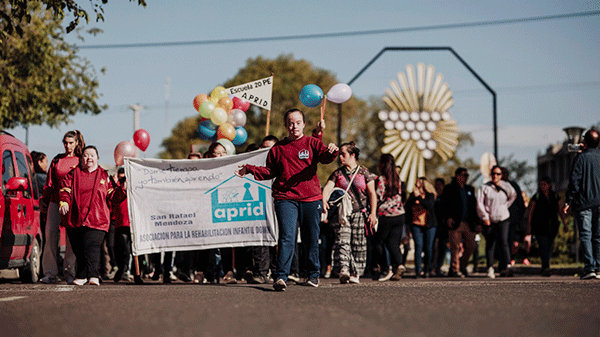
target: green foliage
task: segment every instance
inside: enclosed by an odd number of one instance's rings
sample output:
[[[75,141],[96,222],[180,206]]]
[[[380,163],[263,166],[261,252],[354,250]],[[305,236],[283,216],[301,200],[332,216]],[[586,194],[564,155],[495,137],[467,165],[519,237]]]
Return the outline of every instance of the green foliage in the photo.
[[[20,37],[25,32],[24,26],[30,24],[33,17],[35,17],[31,11],[30,4],[38,4],[44,6],[45,10],[52,12],[53,18],[61,22],[69,12],[73,16],[66,29],[67,34],[72,31],[78,26],[82,17],[87,24],[89,21],[89,16],[86,10],[74,0],[41,0],[35,1],[13,0],[6,0],[0,9],[0,17],[3,21],[1,34],[3,41],[6,35],[12,35],[15,31]],[[96,22],[100,21],[104,21],[104,10],[102,6],[109,2],[106,0],[89,0],[93,10],[96,15]],[[138,5],[146,7],[146,0],[137,0]],[[136,0],[128,0],[131,2],[136,2]]]
[[[509,156],[504,158],[500,159],[499,164],[507,168],[509,172],[509,179],[514,181],[518,183],[523,190],[527,191],[529,195],[533,194],[537,188],[536,172],[536,168],[528,164],[527,161],[519,161],[514,159],[514,154],[510,154]]]
[[[50,13],[32,5],[30,9],[31,16],[29,23],[21,22],[22,36],[7,36],[1,45],[0,54],[0,128],[13,128],[17,126],[46,124],[53,126],[70,121],[69,117],[81,112],[97,114],[107,107],[97,105],[98,94],[97,90],[99,85],[94,69],[87,60],[77,55],[77,48],[63,41],[64,31],[58,19]]]

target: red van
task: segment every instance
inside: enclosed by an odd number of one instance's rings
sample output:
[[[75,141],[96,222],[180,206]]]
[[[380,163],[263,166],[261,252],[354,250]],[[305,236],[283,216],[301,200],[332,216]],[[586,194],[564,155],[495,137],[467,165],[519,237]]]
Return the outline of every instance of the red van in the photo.
[[[41,194],[36,185],[32,159],[26,145],[7,132],[0,131],[0,152],[2,156],[1,168],[2,178],[0,201],[0,269],[18,269],[21,280],[29,283],[38,281],[41,269],[41,253],[42,235],[40,227],[40,216],[39,199]]]

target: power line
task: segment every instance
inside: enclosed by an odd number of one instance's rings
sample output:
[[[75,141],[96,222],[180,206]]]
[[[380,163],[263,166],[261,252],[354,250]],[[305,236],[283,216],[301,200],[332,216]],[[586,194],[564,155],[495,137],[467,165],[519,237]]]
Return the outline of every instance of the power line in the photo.
[[[554,15],[540,16],[521,18],[471,22],[465,23],[446,24],[425,26],[357,31],[327,33],[264,37],[248,38],[224,39],[189,41],[165,42],[143,43],[117,44],[93,45],[85,46],[77,46],[81,49],[107,49],[130,48],[167,47],[201,45],[230,44],[239,43],[264,42],[308,39],[329,38],[372,35],[436,30],[477,27],[510,24],[534,21],[541,21],[600,15],[600,10],[596,11],[580,12]]]

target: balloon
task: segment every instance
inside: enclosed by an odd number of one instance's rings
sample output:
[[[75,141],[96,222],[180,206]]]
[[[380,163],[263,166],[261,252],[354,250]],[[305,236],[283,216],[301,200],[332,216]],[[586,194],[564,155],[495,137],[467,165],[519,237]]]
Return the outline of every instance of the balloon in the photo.
[[[146,130],[142,129],[137,129],[139,130],[136,130],[133,136],[134,143],[140,150],[145,151],[147,148],[150,142],[150,136],[148,132]]]
[[[227,91],[226,91],[224,87],[220,86],[216,86],[211,93],[211,98],[213,98],[218,101],[218,99],[222,98],[223,97],[228,97]]]
[[[227,122],[231,124],[235,127],[243,127],[246,123],[246,116],[245,112],[239,109],[234,109],[229,112]]]
[[[234,97],[233,99],[232,97],[233,105],[232,109],[238,109],[243,111],[246,112],[250,106],[250,103],[247,101],[243,99],[236,97]]]
[[[205,120],[200,122],[197,129],[197,133],[198,137],[204,140],[209,140],[216,135],[217,129],[218,128],[213,122],[209,120]]]
[[[217,134],[218,139],[222,139],[223,138],[227,139],[231,141],[236,137],[236,130],[234,126],[229,123],[223,123],[218,127]]]
[[[219,139],[218,138],[217,142],[224,146],[228,155],[232,155],[235,154],[235,147],[231,141],[227,139],[223,138]]]
[[[210,117],[216,106],[215,105],[215,104],[209,101],[206,101],[200,104],[199,111],[200,115],[204,118],[210,118]]]
[[[204,94],[200,94],[196,96],[193,101],[194,108],[198,111],[200,106],[203,102],[208,100],[208,96]]]
[[[301,89],[299,97],[301,102],[306,106],[310,108],[319,106],[321,103],[323,97],[323,93],[320,87],[316,85],[312,84],[308,84]]]
[[[124,157],[134,157],[135,155],[135,148],[133,144],[132,144],[128,141],[121,141],[115,148],[114,152],[114,156],[115,164],[118,166],[122,166],[124,163]]]
[[[232,142],[235,146],[239,146],[246,142],[246,141],[248,137],[247,131],[242,127],[239,127],[235,129],[235,137],[232,141]]]
[[[326,97],[329,101],[340,104],[345,102],[351,98],[352,92],[351,88],[347,84],[341,83],[337,83],[327,93]]]
[[[226,111],[221,108],[215,108],[212,113],[210,117],[212,122],[217,125],[220,125],[227,122],[228,115]]]
[[[232,109],[233,105],[233,101],[228,97],[221,97],[218,101],[217,106],[223,109],[227,112],[228,112]]]

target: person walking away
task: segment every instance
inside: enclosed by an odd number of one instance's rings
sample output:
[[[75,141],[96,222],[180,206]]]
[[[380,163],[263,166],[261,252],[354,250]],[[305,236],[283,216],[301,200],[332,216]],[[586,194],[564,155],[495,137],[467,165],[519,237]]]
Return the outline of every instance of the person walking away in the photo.
[[[501,276],[513,276],[513,271],[510,262],[510,248],[509,244],[510,216],[509,207],[515,200],[517,196],[515,191],[511,184],[502,180],[502,167],[495,165],[491,171],[491,176],[492,180],[483,185],[479,191],[477,201],[478,203],[477,212],[483,223],[486,242],[486,258],[489,278],[495,278],[494,261],[494,252],[497,244],[500,248],[499,269]]]
[[[46,223],[45,229],[44,252],[42,256],[42,267],[45,276],[39,281],[48,284],[56,283],[58,280],[58,262],[60,250],[60,232],[61,216],[59,212],[59,191],[61,187],[61,183],[64,178],[71,170],[79,165],[85,144],[82,134],[77,130],[65,132],[63,139],[63,144],[65,152],[54,157],[50,165],[46,182],[43,192],[42,200],[42,204],[48,204]],[[63,269],[62,273],[68,284],[71,284],[75,278],[75,257],[68,236],[66,242],[66,250],[63,262]]]
[[[574,159],[563,211],[566,214],[571,208],[575,214],[575,218],[579,232],[584,261],[584,271],[581,279],[585,280],[595,278],[600,280],[600,220],[599,216],[600,210],[600,150],[597,148],[600,141],[598,130],[590,129],[585,134],[583,138],[583,151]]]
[[[99,263],[101,246],[110,225],[110,200],[113,191],[108,174],[104,169],[98,166],[98,152],[94,146],[85,146],[80,165],[69,172],[61,182],[59,211],[63,217],[62,222],[66,229],[77,261],[76,278],[72,283],[80,286],[88,283],[96,286],[100,286],[99,271]]]
[[[477,203],[475,192],[473,186],[467,184],[469,175],[467,169],[463,167],[460,167],[455,170],[455,174],[450,184],[445,187],[442,196],[442,212],[448,229],[451,254],[451,264],[448,276],[453,277],[468,277],[467,266],[469,259],[475,248],[475,235],[478,230]],[[463,248],[463,252],[460,256],[461,244]]]
[[[321,189],[317,173],[317,167],[319,163],[328,164],[334,161],[339,149],[333,142],[326,147],[318,138],[304,136],[305,118],[304,113],[298,109],[289,109],[284,115],[284,122],[288,132],[288,137],[278,142],[271,148],[267,157],[265,166],[241,165],[236,174],[241,177],[251,173],[258,180],[266,180],[275,179],[272,185],[272,192],[279,229],[277,268],[274,277],[275,281],[273,286],[276,291],[285,291],[296,240],[296,230],[298,222],[301,228],[302,243],[305,247],[307,263],[308,278],[307,285],[318,287],[320,270],[318,241],[319,233],[319,222],[323,208]]]
[[[445,186],[445,182],[443,178],[436,178],[434,182],[434,186],[436,193],[436,198],[434,204],[434,209],[437,221],[439,225],[436,228],[436,232],[434,244],[433,261],[432,260],[435,276],[438,277],[444,276],[442,269],[448,250],[448,227],[446,226],[446,222],[443,215],[442,196]]]

